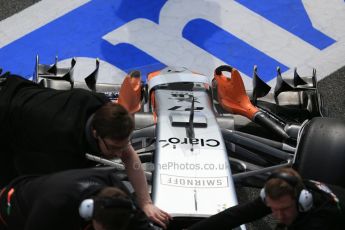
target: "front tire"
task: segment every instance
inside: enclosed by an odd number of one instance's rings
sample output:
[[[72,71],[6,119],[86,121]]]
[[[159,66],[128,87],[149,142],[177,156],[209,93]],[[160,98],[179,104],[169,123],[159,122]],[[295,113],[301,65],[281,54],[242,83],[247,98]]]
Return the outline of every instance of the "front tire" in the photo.
[[[345,121],[331,118],[316,117],[307,123],[303,129],[300,137],[296,155],[295,167],[304,179],[310,179],[322,182],[341,186],[345,188]]]

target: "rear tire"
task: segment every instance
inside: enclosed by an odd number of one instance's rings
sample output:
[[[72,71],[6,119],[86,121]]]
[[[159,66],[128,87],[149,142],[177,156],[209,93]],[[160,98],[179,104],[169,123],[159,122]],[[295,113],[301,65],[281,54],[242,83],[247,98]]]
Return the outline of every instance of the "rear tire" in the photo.
[[[310,179],[322,182],[341,186],[345,188],[345,121],[329,118],[316,117],[307,123],[302,132],[299,142],[295,164],[295,167],[304,179]]]

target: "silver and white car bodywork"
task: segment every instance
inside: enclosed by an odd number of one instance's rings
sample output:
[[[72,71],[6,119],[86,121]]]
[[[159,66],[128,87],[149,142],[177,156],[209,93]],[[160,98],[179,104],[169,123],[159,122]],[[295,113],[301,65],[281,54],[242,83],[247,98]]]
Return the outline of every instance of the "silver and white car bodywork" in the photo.
[[[213,108],[213,104],[207,90],[209,83],[208,77],[192,73],[187,70],[173,70],[167,67],[151,80],[148,81],[149,95],[153,91],[155,99],[155,109],[157,114],[156,137],[156,150],[154,160],[155,167],[152,186],[153,201],[159,207],[168,212],[173,216],[189,216],[204,217],[209,216],[237,204],[237,200],[229,164],[227,152],[220,128],[217,122]],[[188,90],[179,90],[178,88],[188,88]]]

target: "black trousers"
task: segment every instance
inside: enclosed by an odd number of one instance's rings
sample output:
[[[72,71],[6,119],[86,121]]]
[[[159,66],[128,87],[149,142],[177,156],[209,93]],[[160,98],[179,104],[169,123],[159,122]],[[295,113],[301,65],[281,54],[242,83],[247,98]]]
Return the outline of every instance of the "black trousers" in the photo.
[[[4,202],[6,202],[6,198],[7,192],[5,188],[0,188],[0,230],[7,230],[6,223],[7,216],[5,216],[6,207]]]
[[[5,146],[1,145],[0,146],[0,188],[4,187],[9,183],[15,178],[17,177],[17,174],[15,169],[14,162],[13,154],[9,151],[7,150]],[[5,138],[3,137],[1,137],[3,135],[1,135],[0,134],[0,138]],[[0,144],[2,141],[3,140],[0,140]]]
[[[1,90],[6,81],[6,78],[4,78],[0,76],[0,90]]]
[[[15,170],[13,159],[13,155],[11,153],[7,148],[6,150],[6,143],[8,142],[6,133],[1,133],[1,129],[0,131],[0,188],[4,187],[5,186],[13,179],[17,176],[17,174]],[[2,89],[6,82],[7,78],[5,77],[0,76],[0,93]]]

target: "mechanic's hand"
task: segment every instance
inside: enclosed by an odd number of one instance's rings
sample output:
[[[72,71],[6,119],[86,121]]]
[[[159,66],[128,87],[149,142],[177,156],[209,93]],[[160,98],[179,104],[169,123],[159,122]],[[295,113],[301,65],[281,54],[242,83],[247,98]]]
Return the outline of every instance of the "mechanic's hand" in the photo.
[[[142,208],[144,212],[150,220],[157,224],[165,229],[167,229],[167,226],[172,218],[169,214],[160,209],[151,203],[146,203]]]

